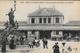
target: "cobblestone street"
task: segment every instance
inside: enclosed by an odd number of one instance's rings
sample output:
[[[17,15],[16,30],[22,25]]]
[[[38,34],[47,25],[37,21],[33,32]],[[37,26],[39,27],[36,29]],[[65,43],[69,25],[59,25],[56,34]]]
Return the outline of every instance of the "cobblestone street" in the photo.
[[[37,47],[31,48],[26,47],[28,46],[24,47],[23,46],[21,47],[20,45],[20,48],[16,48],[15,50],[10,50],[7,46],[7,52],[5,53],[15,53],[13,52],[18,53],[53,53],[52,48],[52,47],[55,43],[56,42],[58,41],[54,41],[48,40],[48,49],[44,49],[42,43],[42,41],[39,42],[41,43],[40,47],[36,48]],[[66,42],[66,46],[70,46],[72,49],[73,50],[69,53],[80,53],[80,42]],[[59,42],[60,51],[61,51],[62,42]],[[1,52],[0,51],[0,53],[1,53]],[[60,52],[60,53],[61,53],[62,52]]]

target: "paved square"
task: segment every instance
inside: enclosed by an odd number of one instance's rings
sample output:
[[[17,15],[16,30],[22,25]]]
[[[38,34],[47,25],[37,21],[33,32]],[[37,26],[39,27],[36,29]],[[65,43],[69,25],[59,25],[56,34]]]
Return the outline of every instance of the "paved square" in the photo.
[[[42,41],[40,41],[40,45],[41,43],[40,47],[36,48],[37,47],[32,48],[24,47],[17,48],[13,50],[12,50],[8,48],[7,47],[7,52],[5,53],[53,53],[52,46],[56,43],[54,42],[59,42],[60,52],[62,48],[62,42],[60,41],[54,41],[48,40],[48,49],[44,49],[42,43]],[[73,50],[69,53],[80,53],[80,42],[66,42],[66,46],[68,47],[69,45],[72,49]],[[60,53],[62,53],[61,51]],[[1,52],[0,51],[0,53],[1,53]]]

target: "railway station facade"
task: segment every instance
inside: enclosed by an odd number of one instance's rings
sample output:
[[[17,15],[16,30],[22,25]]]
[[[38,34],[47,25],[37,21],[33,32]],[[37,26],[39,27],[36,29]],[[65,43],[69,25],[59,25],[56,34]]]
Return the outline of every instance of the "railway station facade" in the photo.
[[[64,21],[65,17],[61,12],[56,9],[50,8],[41,8],[39,9],[38,9],[35,11],[31,13],[27,16],[28,18],[28,23],[27,21],[25,22],[17,22],[19,23],[19,27],[17,31],[21,33],[25,34],[26,38],[30,39],[28,38],[33,37],[38,39],[41,39],[45,37],[45,38],[50,39],[58,40],[69,39],[67,38],[73,39],[77,38],[80,39],[79,36],[80,38],[80,26],[79,21],[71,21],[67,23],[64,24]]]

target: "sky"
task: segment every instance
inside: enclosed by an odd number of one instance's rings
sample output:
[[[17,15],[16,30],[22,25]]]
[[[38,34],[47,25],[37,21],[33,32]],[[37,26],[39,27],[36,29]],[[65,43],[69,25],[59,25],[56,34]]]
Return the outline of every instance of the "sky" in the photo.
[[[54,10],[54,8],[61,12],[62,14],[63,12],[64,18],[65,23],[66,22],[74,20],[76,21],[76,20],[80,21],[80,1],[52,1],[54,2],[50,1],[49,2],[45,1],[41,2],[43,1],[40,1],[36,2],[38,1],[16,1],[16,7],[15,16],[15,20],[20,21],[28,21],[28,17],[27,16],[31,13],[40,8],[53,8]],[[14,5],[13,0],[10,1],[0,1],[0,21],[7,21],[8,20],[8,16],[5,14],[8,14],[10,10],[10,8],[13,8],[13,3]]]

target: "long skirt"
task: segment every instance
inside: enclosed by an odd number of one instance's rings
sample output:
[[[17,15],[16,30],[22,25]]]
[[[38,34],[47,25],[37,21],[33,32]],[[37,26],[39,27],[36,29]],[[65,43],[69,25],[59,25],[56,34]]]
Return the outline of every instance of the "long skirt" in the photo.
[[[9,47],[11,49],[15,49],[16,47],[16,45],[12,44],[10,44]]]
[[[54,53],[60,53],[60,51],[58,50],[54,50]]]

